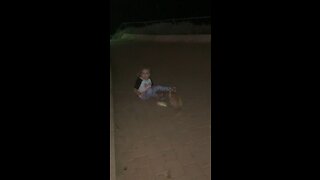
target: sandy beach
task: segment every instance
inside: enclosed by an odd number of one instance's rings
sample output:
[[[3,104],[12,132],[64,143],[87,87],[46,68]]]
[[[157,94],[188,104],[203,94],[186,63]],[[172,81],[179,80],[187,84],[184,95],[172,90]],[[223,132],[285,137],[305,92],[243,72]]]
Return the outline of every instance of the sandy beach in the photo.
[[[117,180],[160,180],[164,179],[179,180],[207,180],[211,179],[211,143],[211,114],[210,110],[211,102],[211,71],[210,67],[211,55],[211,51],[210,43],[178,43],[124,41],[120,42],[113,42],[110,49],[111,55],[112,81],[113,87],[112,91],[113,99],[115,130],[115,144]],[[183,100],[184,105],[181,111],[177,112],[173,108],[157,106],[156,102],[152,100],[144,102],[138,99],[133,92],[133,88],[137,73],[141,65],[146,65],[150,67],[152,71],[152,78],[155,84],[159,84],[172,86],[176,86],[179,94]]]

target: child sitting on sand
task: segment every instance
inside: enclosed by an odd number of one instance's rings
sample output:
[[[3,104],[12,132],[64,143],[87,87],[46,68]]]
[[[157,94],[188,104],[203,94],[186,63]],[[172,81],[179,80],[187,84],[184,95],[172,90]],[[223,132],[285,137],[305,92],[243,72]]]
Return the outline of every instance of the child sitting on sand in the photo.
[[[175,87],[171,87],[158,85],[154,85],[150,77],[151,76],[150,69],[148,68],[144,68],[138,73],[138,77],[137,79],[134,87],[134,91],[139,98],[143,100],[146,100],[152,98],[158,97],[159,93],[166,92],[175,91]]]

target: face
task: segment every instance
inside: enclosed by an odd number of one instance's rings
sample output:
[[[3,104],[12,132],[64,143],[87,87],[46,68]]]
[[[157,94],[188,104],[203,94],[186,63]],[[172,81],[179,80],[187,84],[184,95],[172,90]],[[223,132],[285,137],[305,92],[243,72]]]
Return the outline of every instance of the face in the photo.
[[[141,72],[141,78],[147,80],[145,79],[149,79],[150,75],[150,70],[146,69],[143,69]]]

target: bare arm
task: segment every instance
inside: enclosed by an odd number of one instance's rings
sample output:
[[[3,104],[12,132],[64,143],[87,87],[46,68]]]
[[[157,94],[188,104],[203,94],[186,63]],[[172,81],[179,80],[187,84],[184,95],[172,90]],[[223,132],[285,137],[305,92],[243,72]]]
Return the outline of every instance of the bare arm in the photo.
[[[138,91],[138,90],[134,88],[134,93],[138,96],[140,96],[142,93]]]

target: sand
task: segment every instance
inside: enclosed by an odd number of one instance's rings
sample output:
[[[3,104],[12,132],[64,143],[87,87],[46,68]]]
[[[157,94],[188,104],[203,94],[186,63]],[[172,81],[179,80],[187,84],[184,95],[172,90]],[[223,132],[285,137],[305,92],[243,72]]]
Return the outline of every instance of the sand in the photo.
[[[210,65],[211,57],[211,50],[210,43],[168,43],[123,41],[111,43],[111,61],[112,75],[115,130],[115,144],[117,180],[156,180],[160,179],[189,180],[207,180],[211,179],[211,149],[211,111],[211,69]],[[177,91],[183,100],[183,107],[179,112],[169,106],[165,107],[158,106],[154,100],[146,101],[139,100],[133,93],[133,88],[137,73],[141,65],[148,65],[152,70],[152,78],[155,84],[169,85],[177,87]]]

